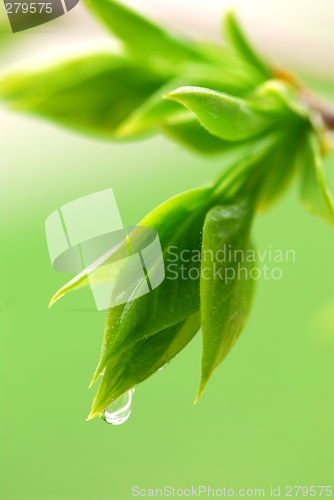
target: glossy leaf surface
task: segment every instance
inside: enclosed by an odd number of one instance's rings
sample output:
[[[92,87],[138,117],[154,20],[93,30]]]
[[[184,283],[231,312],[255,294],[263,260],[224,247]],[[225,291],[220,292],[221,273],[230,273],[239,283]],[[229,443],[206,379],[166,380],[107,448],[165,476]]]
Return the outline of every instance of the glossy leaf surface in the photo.
[[[200,60],[201,58],[197,51],[191,44],[176,37],[122,4],[113,0],[87,0],[86,4],[92,10],[114,35],[125,43],[128,49],[142,59],[149,59],[156,65],[160,67],[166,64],[169,66],[181,63],[191,60]]]
[[[173,198],[159,207],[143,220],[142,224],[154,228],[158,233],[162,249],[166,273],[164,281],[149,293],[141,296],[125,304],[110,308],[106,320],[105,331],[100,360],[93,379],[93,383],[105,367],[108,361],[119,352],[126,350],[135,343],[177,323],[194,314],[199,310],[199,279],[190,279],[187,274],[190,268],[197,268],[199,274],[200,260],[185,262],[181,259],[181,252],[185,250],[200,253],[201,243],[201,233],[206,212],[213,202],[211,189],[207,188],[187,192]]]
[[[261,59],[258,55],[253,49],[246,38],[234,14],[230,10],[226,15],[224,19],[224,36],[231,44],[243,60],[244,60],[248,63],[255,68],[262,74],[264,79],[270,78],[272,72],[270,67],[265,61]]]
[[[106,364],[98,391],[92,405],[92,409],[89,418],[93,418],[101,414],[108,405],[127,391],[133,388],[161,368],[180,352],[189,342],[197,332],[200,326],[200,314],[198,312],[188,318],[149,337],[139,340],[132,345],[112,357]]]
[[[201,379],[197,400],[202,393],[212,373],[224,360],[232,349],[240,334],[248,314],[252,296],[254,282],[250,274],[255,262],[247,260],[247,251],[251,249],[249,234],[253,213],[253,208],[249,201],[242,201],[236,204],[223,206],[216,206],[209,211],[204,224],[203,235],[200,290],[201,298],[202,350]]]
[[[273,127],[274,123],[272,119],[264,114],[255,110],[243,100],[239,99],[201,87],[182,87],[166,95],[165,97],[181,103],[189,109],[195,114],[202,124],[210,133],[227,141],[238,141],[247,139],[256,136]]]

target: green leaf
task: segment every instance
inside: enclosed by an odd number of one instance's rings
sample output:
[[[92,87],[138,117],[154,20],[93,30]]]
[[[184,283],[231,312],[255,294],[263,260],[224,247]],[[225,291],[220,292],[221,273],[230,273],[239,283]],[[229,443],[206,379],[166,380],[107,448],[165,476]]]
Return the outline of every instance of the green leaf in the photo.
[[[227,85],[231,85],[231,90],[219,89],[233,95],[242,95],[236,88],[250,89],[264,82],[263,75],[255,68],[254,68],[242,59],[232,46],[228,45],[224,45],[222,46],[210,43],[204,42],[197,44],[206,61],[208,61],[215,69],[221,73],[221,80]],[[206,86],[210,88],[210,85],[198,85],[201,86]],[[211,88],[218,90],[215,86]]]
[[[305,130],[305,126],[290,126],[284,130],[281,138],[268,154],[257,166],[257,171],[262,177],[262,182],[258,197],[258,208],[262,209],[266,208],[275,201],[284,191],[289,185],[295,176],[297,169],[297,160]]]
[[[321,148],[319,139],[312,131],[304,140],[299,159],[302,172],[301,194],[300,192],[301,201],[307,210],[323,219],[334,227],[334,197],[331,189],[322,163],[320,150]]]
[[[125,43],[128,49],[139,58],[151,61],[155,67],[163,67],[167,64],[168,67],[192,60],[197,60],[201,59],[200,55],[192,45],[168,33],[156,25],[125,6],[113,0],[86,0],[87,5],[109,29],[113,33],[121,40]]]
[[[192,251],[200,255],[201,241],[201,233],[206,212],[214,202],[211,188],[203,188],[184,193],[173,198],[160,206],[144,219],[141,224],[155,229],[159,236],[165,265],[166,275],[162,283],[147,294],[140,296],[140,287],[135,299],[123,304],[109,309],[106,321],[104,337],[100,359],[92,383],[96,380],[110,359],[119,352],[127,349],[133,344],[177,323],[194,314],[199,310],[199,279],[187,279],[189,269],[194,268],[198,270],[199,277],[200,260],[184,262],[180,256],[182,251]]]
[[[187,120],[170,120],[169,122],[162,125],[161,130],[168,136],[194,151],[199,153],[213,155],[231,152],[231,151],[236,148],[236,144],[229,141],[225,141],[211,134],[199,123],[197,119],[191,118]]]
[[[263,79],[271,78],[272,74],[272,68],[263,60],[258,55],[253,49],[244,35],[233,12],[228,12],[224,19],[224,36],[227,41],[229,41],[241,58],[259,71],[263,75]]]
[[[56,293],[51,299],[49,303],[49,308],[59,299],[64,296],[68,292],[76,290],[89,285],[90,284],[87,272],[85,269],[83,272],[76,276],[59,290]]]
[[[275,129],[258,138],[237,143],[235,150],[230,150],[226,158],[228,166],[218,178],[215,183],[215,191],[217,198],[222,193],[225,199],[233,200],[242,193],[245,196],[253,195],[254,191],[260,190],[263,183],[263,178],[265,174],[264,169],[259,167],[260,165],[264,166],[266,161],[285,136],[285,132],[280,129]]]
[[[278,80],[270,80],[260,85],[259,85],[251,95],[252,101],[254,108],[280,118],[292,119],[302,121],[310,121],[310,110],[301,101],[295,89],[289,83]]]
[[[108,309],[101,355],[92,383],[96,381],[101,373],[105,369],[106,378],[101,380],[108,380],[109,374],[119,369],[120,360],[129,358],[129,363],[135,362],[131,357],[144,356],[142,349],[147,348],[152,356],[152,361],[148,360],[142,371],[138,368],[137,375],[131,372],[131,378],[123,377],[121,385],[107,387],[99,390],[98,405],[107,398],[116,398],[119,391],[125,391],[131,380],[137,383],[159,367],[160,359],[164,361],[166,357],[159,348],[159,339],[152,340],[152,345],[145,340],[167,329],[172,337],[176,332],[179,336],[173,345],[166,351],[172,357],[196,332],[198,325],[190,330],[183,328],[183,323],[198,312],[200,307],[199,290],[201,234],[206,212],[214,203],[213,188],[203,188],[181,194],[164,203],[147,216],[129,237],[132,250],[136,251],[136,235],[139,234],[142,226],[154,228],[159,235],[165,266],[166,276],[162,283],[147,294],[140,296],[141,288],[146,286],[146,282],[141,283],[134,298],[126,303],[117,305]],[[86,276],[80,275],[77,280],[72,280],[71,284],[63,288],[55,297],[61,296],[71,290],[88,284]],[[102,266],[94,271],[97,282],[104,279],[103,268],[109,259],[118,259],[113,253]],[[195,253],[195,260],[190,259],[185,263],[181,255],[184,250],[188,253]],[[189,278],[188,273],[191,268],[196,275]],[[94,406],[95,411],[102,412],[101,406]],[[115,283],[116,297],[117,291],[118,277],[116,276]],[[162,337],[162,342],[165,346],[167,341]],[[170,330],[174,325],[178,325],[175,330]],[[150,263],[154,273],[154,262]],[[193,325],[192,320],[188,325]],[[177,331],[182,327],[182,332]]]
[[[244,200],[232,205],[216,206],[209,211],[206,218],[203,231],[203,238],[200,287],[201,301],[202,348],[201,378],[197,402],[214,370],[223,362],[233,347],[241,332],[249,311],[253,289],[253,279],[249,276],[255,262],[247,261],[247,251],[251,249],[249,238],[249,234],[253,213],[253,204]]]
[[[273,127],[274,123],[273,119],[264,113],[254,110],[249,103],[241,99],[236,98],[204,88],[198,87],[182,87],[164,96],[165,97],[179,102],[191,110],[197,117],[205,128],[214,135],[228,141],[236,141],[245,140],[256,136]]]
[[[153,374],[167,363],[181,351],[185,347],[198,331],[200,326],[200,313],[198,312],[188,318],[149,337],[139,340],[111,358],[106,365],[98,391],[93,402],[91,411],[88,420],[102,414],[104,409],[117,399]]]
[[[125,57],[106,52],[88,55],[39,70],[15,73],[4,78],[0,83],[0,96],[11,104],[14,109],[22,111],[28,111],[54,120],[68,126],[105,137],[113,137],[117,128],[128,116],[152,95],[164,82],[163,78],[152,70],[143,67],[139,64],[131,61]]]

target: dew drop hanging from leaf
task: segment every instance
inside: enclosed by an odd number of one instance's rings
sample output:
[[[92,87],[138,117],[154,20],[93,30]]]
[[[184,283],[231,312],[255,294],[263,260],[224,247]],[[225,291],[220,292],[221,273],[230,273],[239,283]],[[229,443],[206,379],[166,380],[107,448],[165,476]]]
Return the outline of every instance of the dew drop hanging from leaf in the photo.
[[[120,425],[124,423],[129,417],[131,413],[132,409],[132,404],[133,394],[136,389],[131,389],[115,401],[108,406],[104,411],[102,418],[108,423],[114,425]]]

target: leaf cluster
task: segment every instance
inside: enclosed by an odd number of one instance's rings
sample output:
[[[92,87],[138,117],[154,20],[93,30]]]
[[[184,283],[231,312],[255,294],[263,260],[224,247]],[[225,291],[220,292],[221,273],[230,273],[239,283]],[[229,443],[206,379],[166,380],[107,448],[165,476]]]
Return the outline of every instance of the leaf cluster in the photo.
[[[89,0],[88,7],[122,44],[122,53],[102,52],[85,54],[42,68],[8,75],[0,81],[0,96],[15,109],[36,114],[97,137],[121,141],[161,133],[193,150],[206,155],[228,154],[234,160],[209,186],[179,194],[156,208],[138,225],[152,227],[158,232],[166,266],[169,248],[198,251],[202,258],[197,262],[184,263],[186,268],[198,266],[198,279],[165,280],[148,294],[136,294],[125,304],[118,304],[108,310],[100,359],[92,383],[102,376],[89,418],[101,415],[107,406],[158,370],[180,352],[201,328],[203,341],[200,385],[197,398],[201,395],[212,373],[226,358],[241,333],[251,306],[254,284],[251,279],[223,279],[224,269],[230,262],[220,263],[221,275],[216,276],[215,259],[207,261],[205,257],[209,251],[214,255],[223,247],[246,251],[252,247],[251,229],[255,215],[275,200],[294,178],[300,183],[300,198],[306,208],[334,226],[334,201],[322,162],[328,128],[319,108],[304,102],[301,84],[284,72],[280,72],[256,53],[246,39],[232,12],[227,13],[223,27],[225,44],[221,47],[187,41],[164,30],[113,0]],[[52,299],[51,304],[67,292],[88,285],[92,277],[97,282],[109,279],[101,267],[83,272],[60,290]],[[254,263],[246,262],[250,272]]]

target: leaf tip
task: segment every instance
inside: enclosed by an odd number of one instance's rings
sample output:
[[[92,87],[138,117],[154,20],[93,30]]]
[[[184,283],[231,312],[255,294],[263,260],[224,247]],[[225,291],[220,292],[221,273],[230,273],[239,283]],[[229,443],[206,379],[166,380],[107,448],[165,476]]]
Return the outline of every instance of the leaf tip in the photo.
[[[55,299],[55,295],[54,298],[53,296],[49,303],[48,308],[50,309],[54,303],[57,299]]]
[[[91,388],[93,384],[97,381],[101,374],[105,365],[102,366],[101,362],[100,361],[96,369],[93,377],[90,383],[89,388]]]
[[[194,404],[196,404],[202,395],[205,388],[206,383],[205,385],[201,384],[199,388],[198,393],[195,399]]]
[[[161,95],[161,98],[164,99],[172,99],[171,94],[174,92],[168,92],[170,93],[165,93]]]
[[[88,388],[89,389],[92,387],[96,380],[96,377],[94,376],[89,385]]]
[[[165,99],[173,100],[179,102],[180,102],[180,97],[184,94],[190,93],[193,92],[194,87],[188,86],[182,86],[184,87],[180,87],[170,92],[163,94],[162,93],[162,98]]]
[[[48,308],[50,309],[55,302],[65,294],[59,294],[59,292],[57,292],[51,299],[49,303]]]
[[[97,416],[99,416],[95,413],[91,412],[90,413],[86,419],[86,421],[87,421],[91,420]]]
[[[92,404],[90,412],[86,420],[86,421],[94,419],[96,417],[102,416],[103,412],[103,410],[101,413],[101,409],[99,410],[97,410],[96,405],[96,396]]]
[[[236,19],[236,13],[232,5],[229,5],[226,9],[224,15],[225,22],[226,21],[232,20],[235,21]]]

